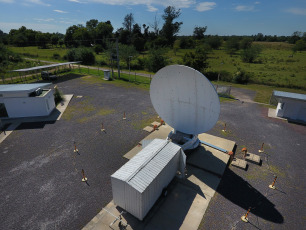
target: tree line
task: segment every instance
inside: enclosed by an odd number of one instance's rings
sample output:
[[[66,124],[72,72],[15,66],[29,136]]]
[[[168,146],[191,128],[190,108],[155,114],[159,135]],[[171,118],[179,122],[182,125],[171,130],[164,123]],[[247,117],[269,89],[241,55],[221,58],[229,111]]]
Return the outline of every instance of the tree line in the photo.
[[[183,22],[178,20],[181,14],[181,10],[169,5],[164,10],[162,17],[163,23],[160,29],[159,24],[160,22],[155,15],[153,23],[145,24],[136,23],[132,12],[126,15],[122,23],[122,27],[114,31],[111,21],[99,21],[96,19],[92,19],[86,22],[86,25],[79,24],[68,27],[65,34],[57,33],[44,33],[30,29],[23,26],[18,29],[11,29],[8,35],[0,30],[0,43],[21,47],[32,46],[38,46],[41,48],[47,48],[57,46],[70,48],[64,58],[70,61],[81,60],[85,64],[95,64],[95,59],[92,50],[98,54],[102,52],[107,53],[111,61],[120,59],[126,62],[127,67],[130,63],[130,58],[134,57],[134,69],[147,69],[154,72],[161,68],[167,64],[167,60],[163,55],[163,51],[165,47],[173,49],[175,56],[178,49],[193,49],[194,51],[186,52],[183,58],[182,63],[203,72],[207,66],[207,54],[214,49],[218,49],[223,46],[228,54],[233,55],[240,51],[242,61],[250,63],[255,62],[261,51],[261,46],[252,44],[254,41],[285,42],[295,44],[294,51],[299,51],[306,50],[306,32],[303,33],[298,31],[294,32],[291,36],[276,36],[264,35],[261,33],[249,36],[228,36],[206,35],[207,26],[195,26],[193,30],[193,34],[189,36],[178,36]],[[135,58],[144,51],[149,51],[148,59]],[[117,46],[119,46],[119,57],[117,57]]]

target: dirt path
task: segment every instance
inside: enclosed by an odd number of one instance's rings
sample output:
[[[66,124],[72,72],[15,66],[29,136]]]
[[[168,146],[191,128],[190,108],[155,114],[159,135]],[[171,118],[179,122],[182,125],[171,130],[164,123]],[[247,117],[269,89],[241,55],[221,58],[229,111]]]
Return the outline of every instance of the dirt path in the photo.
[[[236,88],[232,87],[231,90],[231,95],[232,95],[237,99],[244,102],[255,103],[254,100],[256,93],[255,91],[246,89]]]

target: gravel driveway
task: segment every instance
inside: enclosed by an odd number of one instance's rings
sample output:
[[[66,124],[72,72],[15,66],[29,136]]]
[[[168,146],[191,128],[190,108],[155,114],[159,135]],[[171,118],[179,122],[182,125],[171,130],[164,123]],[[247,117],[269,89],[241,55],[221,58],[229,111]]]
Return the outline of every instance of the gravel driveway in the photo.
[[[80,229],[90,221],[112,198],[110,175],[123,165],[126,161],[122,156],[148,134],[140,128],[142,122],[158,117],[152,107],[149,96],[149,92],[139,89],[118,87],[103,81],[98,81],[84,77],[62,82],[58,84],[59,89],[65,94],[81,95],[81,98],[74,97],[60,120],[53,123],[24,123],[7,138],[0,146],[1,159],[0,164],[0,229]],[[81,181],[82,177],[81,170],[84,169],[88,182],[87,184]],[[79,154],[74,153],[73,141],[76,141]],[[100,132],[102,121],[107,132]],[[126,120],[121,119],[126,111]]]

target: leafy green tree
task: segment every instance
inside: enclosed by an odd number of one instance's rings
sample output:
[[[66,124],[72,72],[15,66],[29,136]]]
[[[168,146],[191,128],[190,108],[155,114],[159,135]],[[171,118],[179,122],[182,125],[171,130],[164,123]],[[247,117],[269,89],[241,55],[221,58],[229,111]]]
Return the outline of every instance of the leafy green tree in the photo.
[[[36,36],[36,41],[38,46],[44,49],[48,48],[47,47],[47,45],[50,41],[49,40],[50,37],[47,34],[43,33],[37,33]]]
[[[241,55],[242,61],[245,62],[249,63],[253,63],[260,54],[262,49],[261,46],[257,45],[252,45],[252,46],[243,50],[242,49]]]
[[[101,45],[102,45],[103,48],[106,49],[106,39],[112,37],[113,27],[110,21],[105,21],[107,22],[102,22],[98,23],[97,27],[96,28],[96,35],[97,43]]]
[[[97,21],[99,20],[93,19],[92,19],[86,22],[86,28],[89,33],[90,37],[91,42],[90,40],[91,45],[92,44],[95,44],[95,39],[97,38],[96,29],[97,26],[99,22]]]
[[[197,39],[203,39],[204,37],[204,33],[206,32],[207,28],[207,26],[203,27],[195,27],[193,32],[193,36]]]
[[[208,66],[207,59],[207,55],[205,51],[199,48],[197,48],[195,52],[189,52],[184,55],[183,60],[184,65],[191,67],[201,72],[205,72],[204,71]]]
[[[298,40],[293,48],[293,51],[306,51],[306,41],[302,39],[301,39],[299,40]]]
[[[91,39],[90,34],[87,29],[88,28],[80,27],[78,29],[74,31],[72,38],[73,38],[74,42],[78,43],[79,46],[83,46],[90,47],[91,45]]]
[[[189,37],[183,36],[185,37],[181,37],[180,40],[180,48],[183,49],[190,49],[195,48],[195,43],[193,39],[191,38],[193,37]]]
[[[167,40],[167,45],[171,46],[172,47],[178,33],[179,33],[181,25],[184,23],[182,22],[174,22],[174,20],[178,18],[181,14],[181,13],[180,9],[176,10],[174,6],[169,6],[164,9],[164,13],[162,17],[164,21],[164,24],[161,31],[161,35]]]
[[[294,44],[299,40],[300,40],[300,39],[302,36],[302,32],[298,31],[295,31],[289,39],[289,41],[288,39],[289,43]]]
[[[80,61],[85,65],[91,65],[95,63],[95,57],[91,49],[89,48],[75,48],[68,50],[67,55],[68,60],[71,61]]]
[[[234,37],[232,37],[228,40],[226,41],[225,48],[227,53],[231,55],[235,54],[237,50],[238,52],[239,48],[239,41],[238,37],[232,36]]]
[[[51,37],[51,42],[52,46],[56,45],[56,47],[59,41],[59,36],[55,34],[54,33]]]
[[[103,45],[97,44],[95,45],[94,46],[94,50],[96,54],[99,54],[100,52],[104,52],[102,51],[104,50],[102,46]]]
[[[251,47],[252,45],[253,39],[248,37],[243,38],[240,42],[240,48],[243,49],[247,49]]]
[[[75,41],[74,40],[73,36],[76,30],[78,30],[79,27],[75,25],[71,26],[67,28],[64,40],[66,46],[69,47],[77,47],[78,45],[79,44]]]
[[[131,55],[134,59],[138,54],[138,53],[134,47],[135,46],[124,45],[120,45],[119,48],[119,53],[120,59],[125,61],[126,62],[126,66],[128,67]]]
[[[205,40],[205,41],[212,49],[216,49],[220,48],[223,42],[222,38],[218,36],[209,36],[211,37],[207,37]]]
[[[18,33],[14,34],[14,35],[12,39],[12,43],[17,46],[19,47],[23,47],[27,46],[28,42],[28,41],[25,35],[21,33]]]
[[[147,60],[146,65],[149,71],[156,72],[167,65],[167,59],[164,57],[163,52],[161,49],[152,49],[151,51],[150,49],[149,55]]]

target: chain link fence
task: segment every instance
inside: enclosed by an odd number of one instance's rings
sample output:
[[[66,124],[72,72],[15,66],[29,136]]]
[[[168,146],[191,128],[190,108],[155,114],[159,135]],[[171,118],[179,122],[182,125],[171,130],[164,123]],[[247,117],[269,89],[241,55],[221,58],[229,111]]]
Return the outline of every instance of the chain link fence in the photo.
[[[214,86],[218,94],[218,95],[222,96],[226,96],[229,97],[231,92],[231,86],[220,85],[214,84]]]

